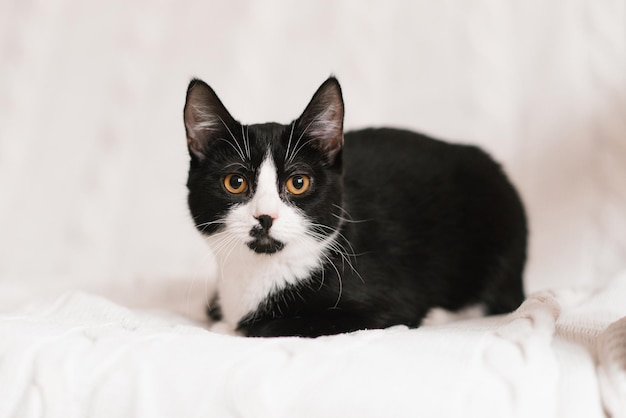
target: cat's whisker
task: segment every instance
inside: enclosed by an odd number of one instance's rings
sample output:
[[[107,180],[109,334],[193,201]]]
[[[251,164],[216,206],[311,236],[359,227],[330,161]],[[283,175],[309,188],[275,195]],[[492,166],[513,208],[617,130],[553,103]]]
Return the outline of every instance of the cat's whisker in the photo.
[[[333,203],[332,206],[338,209],[342,212],[347,216],[351,218],[353,218],[352,217],[346,209],[340,205]]]
[[[242,135],[244,147],[248,160],[250,160],[251,159],[249,143],[249,135],[247,139],[246,136],[246,134],[244,132],[244,125],[241,125]],[[246,126],[246,133],[248,130],[248,126]]]
[[[238,236],[234,234],[229,231],[229,235],[225,237],[222,237],[221,241],[220,241],[214,245],[218,248],[215,249],[217,261],[220,268],[221,278],[225,277],[224,272],[224,266],[226,265],[231,254],[238,244]]]
[[[337,237],[343,240],[350,249],[350,252],[340,243],[338,239],[330,240],[327,248],[341,257],[343,267],[344,269],[346,263],[354,273],[358,276],[362,283],[364,283],[364,279],[360,274],[353,263],[350,258],[354,258],[354,262],[355,264],[357,255],[348,239],[341,233],[331,227],[325,225],[314,223],[312,227],[325,228],[331,230]],[[328,235],[312,230],[307,232],[307,234],[320,242],[328,239]],[[329,257],[325,257],[332,263],[329,258]]]
[[[291,130],[285,155],[285,161],[287,161],[289,155],[290,147],[293,135],[295,124],[295,120],[294,120],[291,125]]]
[[[218,220],[214,221],[209,221],[193,225],[197,228],[202,228],[200,227],[216,224],[222,224],[225,222],[222,220]]]
[[[221,220],[217,220],[219,221],[214,221],[206,222],[198,224],[195,224],[196,229],[197,227],[203,234],[206,230],[206,228],[212,225],[223,225],[225,221]]]
[[[346,209],[339,205],[335,204],[331,205],[336,208],[345,215],[345,217],[334,213],[331,213],[333,216],[342,221],[343,221],[351,223],[360,223],[367,222],[375,220],[371,218],[369,219],[361,219],[357,220],[353,219],[353,218]]]
[[[297,148],[300,141],[313,123],[319,122],[320,118],[319,115],[318,117],[314,118],[306,127],[299,137],[295,145],[294,146],[294,150]],[[291,161],[295,158],[296,154],[295,152],[292,152],[289,159],[288,158],[287,163],[291,163]]]
[[[224,265],[227,263],[230,256],[236,247],[237,243],[236,239],[232,239],[234,240],[229,241],[230,246],[228,251],[225,256],[222,263],[221,264],[221,277],[224,277]]]
[[[352,257],[353,256],[357,256],[359,254],[355,254],[354,248],[353,247],[349,240],[341,233],[336,229],[332,227],[320,224],[315,223],[311,225],[314,228],[323,228],[327,229],[331,231],[331,235],[336,234],[339,238],[343,239],[350,248]],[[321,240],[328,238],[322,233],[317,233]]]
[[[224,238],[226,241],[222,247],[222,251],[220,255],[222,257],[220,261],[226,263],[232,252],[240,243],[240,235],[235,231],[229,231],[229,236]]]
[[[231,244],[235,243],[237,239],[237,236],[231,233],[230,233],[225,236],[221,237],[221,239],[214,244],[214,249],[216,256],[220,259],[217,261],[222,261],[222,257],[229,248],[230,248]]]
[[[219,262],[223,254],[223,250],[231,243],[232,239],[232,237],[223,237],[221,240],[213,244],[212,247],[214,253],[217,259],[216,261]]]
[[[345,248],[339,244],[336,244],[336,246],[329,246],[336,253],[340,255],[342,259],[342,265],[345,269],[345,264],[347,264],[354,273],[358,276],[362,283],[366,283],[363,278],[358,271],[350,259],[350,256],[354,257],[354,261],[356,264],[356,256],[353,254],[348,254]]]
[[[212,239],[218,238],[231,233],[231,232],[230,228],[220,231],[216,232],[210,235],[209,238]]]
[[[304,302],[306,302],[306,300],[304,296],[302,294],[300,289],[298,288],[296,288],[295,291],[296,295]]]
[[[222,268],[224,261],[224,257],[225,253],[229,251],[232,246],[236,246],[237,242],[237,236],[231,233],[229,233],[224,236],[218,238],[219,239],[212,244],[212,248],[217,262]]]
[[[244,153],[236,138],[233,134],[229,127],[227,125],[219,115],[216,115],[223,125],[227,130],[232,138],[239,151],[238,153],[243,161],[245,161]]]
[[[248,153],[247,150],[245,134],[244,129],[244,125],[240,125],[241,127],[241,131],[243,143],[243,148],[246,155],[247,157]]]
[[[341,221],[349,223],[363,223],[372,221],[373,219],[356,220],[348,219],[336,214],[332,213],[332,217],[333,216]]]
[[[350,268],[359,278],[362,283],[365,283],[365,281],[359,272],[356,266],[357,262],[358,262],[357,257],[363,254],[356,254],[352,245],[346,237],[341,234],[338,234],[348,246],[350,248],[350,252],[337,240],[333,241],[328,247],[333,250],[342,257],[342,264],[343,262],[347,263]]]
[[[338,297],[333,308],[335,310],[338,306],[342,295],[343,289],[343,284],[341,275],[337,267],[332,261],[328,255],[324,253],[322,253],[322,255],[334,269],[336,273],[338,278],[339,288]]]
[[[306,127],[298,139],[294,147],[294,151],[291,155],[287,162],[287,163],[291,163],[291,162],[295,157],[299,151],[302,147],[298,148],[298,145],[303,136],[304,136],[310,127],[312,125],[321,121],[326,117],[326,112],[329,110],[327,110],[321,114],[317,115]],[[304,146],[310,142],[312,141],[309,141],[302,146]]]
[[[228,143],[235,151],[244,163],[246,161],[244,156],[242,152],[236,147],[232,144],[232,142],[226,139],[222,138],[218,138],[215,140],[220,141],[222,141]]]
[[[248,152],[248,158],[251,159],[251,149],[250,142],[249,129],[249,125],[246,125],[246,137]]]
[[[298,145],[300,142],[300,141],[308,129],[311,125],[312,121],[304,130],[299,137],[295,144],[293,149],[295,149]],[[293,151],[292,149],[292,152],[287,160],[287,164],[291,162],[294,158]]]
[[[317,291],[320,291],[324,285],[325,277],[325,270],[322,264],[321,269],[321,280],[319,288],[318,287]]]
[[[290,162],[296,157],[300,150],[304,148],[307,145],[315,140],[316,139],[311,139],[300,145],[296,150],[295,148],[294,152],[289,161]]]

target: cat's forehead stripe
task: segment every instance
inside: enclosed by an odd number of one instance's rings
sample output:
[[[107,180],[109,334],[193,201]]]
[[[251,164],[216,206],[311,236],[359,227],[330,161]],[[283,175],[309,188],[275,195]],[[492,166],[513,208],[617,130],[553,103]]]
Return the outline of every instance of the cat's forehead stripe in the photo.
[[[274,163],[274,159],[270,150],[268,149],[259,168],[258,181],[258,188],[262,186],[269,186],[271,185],[275,187],[277,183],[276,164]]]
[[[280,204],[280,199],[277,187],[277,178],[276,167],[269,149],[259,169],[256,191],[252,203],[254,207],[254,216],[269,215],[276,219],[278,208]]]

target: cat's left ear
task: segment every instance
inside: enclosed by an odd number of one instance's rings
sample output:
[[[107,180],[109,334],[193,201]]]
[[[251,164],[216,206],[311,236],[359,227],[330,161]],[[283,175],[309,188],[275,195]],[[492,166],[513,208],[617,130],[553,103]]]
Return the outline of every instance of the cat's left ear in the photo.
[[[329,163],[333,163],[337,155],[342,148],[344,139],[343,132],[344,107],[340,85],[335,77],[329,77],[318,89],[301,116],[297,119],[297,126],[301,133],[301,135],[305,135],[311,139],[311,144],[325,155]]]
[[[233,130],[236,122],[227,110],[211,87],[199,79],[194,79],[189,83],[184,110],[184,119],[188,148],[191,156],[201,161],[206,158],[210,149],[215,142],[223,135],[225,130]]]

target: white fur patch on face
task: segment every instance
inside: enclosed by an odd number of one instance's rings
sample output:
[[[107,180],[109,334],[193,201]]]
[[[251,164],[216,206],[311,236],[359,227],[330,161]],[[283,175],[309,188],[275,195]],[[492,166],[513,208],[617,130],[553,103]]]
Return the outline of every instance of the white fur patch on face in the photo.
[[[272,158],[268,155],[260,167],[256,190],[253,198],[251,202],[252,215],[257,218],[262,215],[268,215],[277,220],[278,218],[279,206],[285,204],[280,200],[278,189],[276,168]],[[281,208],[284,215],[285,208]]]
[[[310,221],[296,208],[282,201],[279,195],[276,168],[269,153],[260,168],[255,192],[251,200],[232,209],[224,219],[224,230],[206,238],[218,261],[218,292],[224,321],[234,328],[243,317],[257,309],[260,303],[271,293],[309,277],[313,271],[321,267],[324,254],[336,236],[332,235],[322,241],[317,240],[309,233]],[[250,230],[259,224],[257,218],[261,215],[269,215],[274,219],[269,232],[270,236],[286,245],[283,249],[273,254],[259,254],[250,249],[246,244],[251,241]]]

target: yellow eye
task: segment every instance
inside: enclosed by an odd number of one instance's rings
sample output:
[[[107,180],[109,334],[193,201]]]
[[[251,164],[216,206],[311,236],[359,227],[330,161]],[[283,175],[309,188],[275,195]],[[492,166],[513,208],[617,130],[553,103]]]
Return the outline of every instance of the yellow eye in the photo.
[[[247,183],[246,179],[242,176],[237,174],[228,174],[224,179],[223,184],[227,191],[233,194],[241,194],[247,190]]]
[[[294,175],[289,178],[286,183],[287,190],[294,195],[301,195],[309,189],[310,185],[310,178],[305,175]]]

